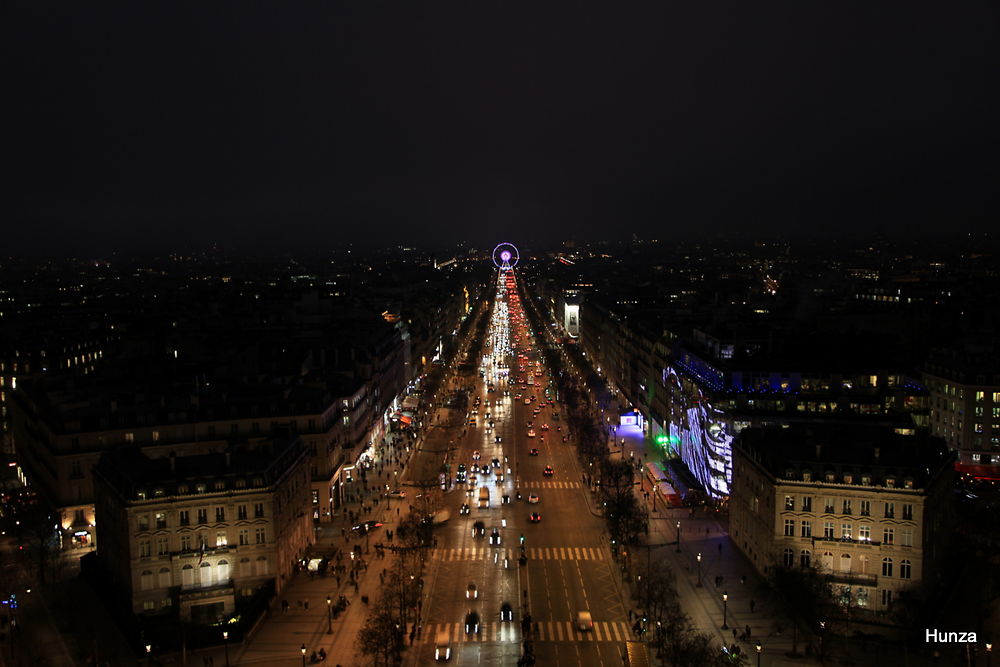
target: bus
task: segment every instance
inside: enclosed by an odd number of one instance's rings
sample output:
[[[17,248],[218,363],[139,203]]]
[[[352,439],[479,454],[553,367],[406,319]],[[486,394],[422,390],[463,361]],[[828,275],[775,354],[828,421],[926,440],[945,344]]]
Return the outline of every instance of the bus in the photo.
[[[485,509],[489,508],[490,504],[490,491],[487,486],[480,487],[478,505],[479,509]]]

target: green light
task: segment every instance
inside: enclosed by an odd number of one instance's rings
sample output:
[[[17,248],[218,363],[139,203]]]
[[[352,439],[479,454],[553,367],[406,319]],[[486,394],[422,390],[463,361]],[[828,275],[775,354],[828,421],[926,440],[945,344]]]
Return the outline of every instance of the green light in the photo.
[[[670,437],[665,434],[661,434],[661,435],[656,436],[655,441],[658,444],[662,445],[667,443]]]

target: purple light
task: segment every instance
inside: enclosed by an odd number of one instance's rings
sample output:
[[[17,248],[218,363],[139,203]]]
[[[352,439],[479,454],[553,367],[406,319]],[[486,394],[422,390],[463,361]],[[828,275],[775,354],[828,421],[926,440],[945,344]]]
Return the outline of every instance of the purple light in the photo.
[[[509,251],[505,250],[501,252],[501,259],[505,262],[509,261],[510,260],[512,255]]]

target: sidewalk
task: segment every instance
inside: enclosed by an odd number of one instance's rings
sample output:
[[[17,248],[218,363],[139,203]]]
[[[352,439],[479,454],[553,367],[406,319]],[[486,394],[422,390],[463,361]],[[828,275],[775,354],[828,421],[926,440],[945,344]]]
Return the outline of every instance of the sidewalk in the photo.
[[[341,563],[349,569],[342,574],[311,575],[307,572],[297,572],[279,596],[272,603],[270,611],[249,643],[228,646],[228,664],[273,667],[301,664],[301,646],[306,646],[307,663],[313,651],[326,650],[328,665],[354,665],[364,663],[358,651],[357,637],[367,618],[368,607],[361,600],[365,595],[374,603],[380,588],[379,573],[385,568],[391,569],[397,561],[392,551],[386,551],[384,559],[378,559],[373,545],[386,541],[386,531],[394,531],[407,508],[408,500],[392,500],[382,496],[378,472],[373,476],[370,471],[362,485],[369,487],[360,501],[346,503],[334,520],[320,525],[312,552],[317,555],[338,552],[342,555]],[[406,453],[404,441],[379,453],[399,455],[399,486],[408,481],[412,456],[422,448],[426,438],[446,437],[440,419],[449,412],[445,408],[436,408],[426,418],[422,433]],[[353,535],[347,512],[361,512],[356,521],[375,519],[385,524],[367,539]],[[196,665],[207,657],[220,667],[226,664],[226,647],[219,646],[188,655],[187,665]],[[361,561],[366,565],[359,573],[356,587],[349,581],[350,553],[356,544],[362,548]],[[329,619],[327,597],[336,602],[342,594],[350,603],[335,621]],[[373,511],[366,513],[359,508],[374,503]],[[382,460],[377,457],[372,471],[377,471]],[[289,602],[287,611],[282,611],[282,600]],[[369,488],[374,485],[380,490],[374,493]],[[387,474],[384,466],[381,475]]]

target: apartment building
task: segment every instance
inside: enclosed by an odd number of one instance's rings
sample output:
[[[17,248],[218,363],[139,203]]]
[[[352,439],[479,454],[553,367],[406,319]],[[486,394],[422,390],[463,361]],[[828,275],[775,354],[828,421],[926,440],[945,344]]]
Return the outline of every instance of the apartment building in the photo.
[[[221,452],[180,456],[173,454],[154,458],[136,446],[104,452],[93,471],[96,518],[103,530],[97,553],[98,561],[111,578],[115,596],[137,614],[174,614],[184,621],[211,624],[233,613],[240,598],[249,598],[260,588],[272,585],[279,594],[290,577],[296,562],[311,543],[312,523],[308,513],[309,493],[308,453],[297,436],[289,436],[231,445]]]
[[[981,345],[967,343],[948,350],[938,350],[931,354],[924,368],[924,379],[930,393],[930,433],[944,439],[950,448],[957,452],[959,472],[976,477],[992,479],[1000,478],[1000,360],[992,343]]]
[[[901,593],[924,582],[941,585],[941,567],[949,535],[954,457],[940,439],[923,435],[901,435],[888,428],[817,423],[790,427],[746,428],[735,439],[733,487],[729,502],[731,539],[763,575],[775,567],[817,568],[827,578],[839,604],[875,613],[888,612]]]

